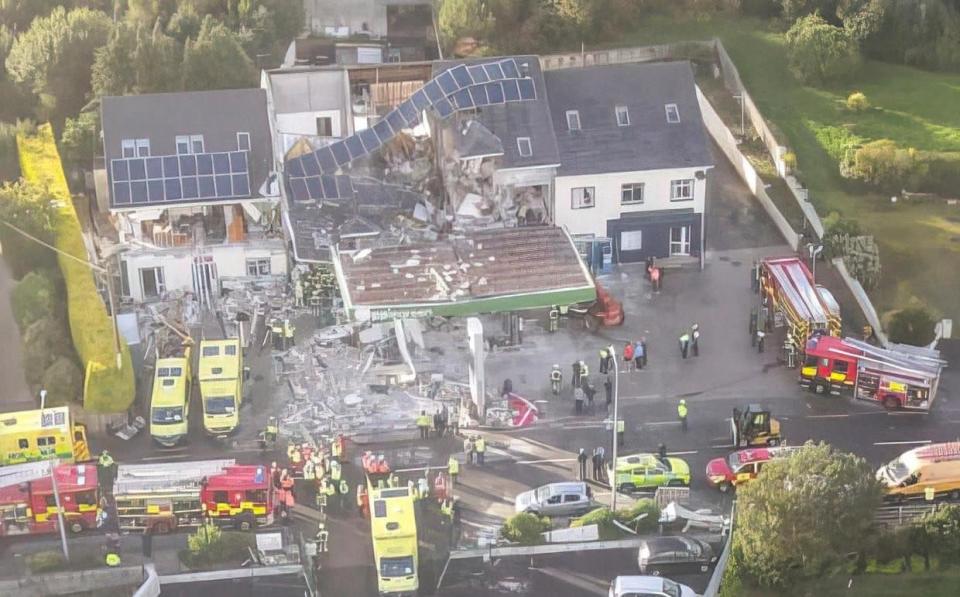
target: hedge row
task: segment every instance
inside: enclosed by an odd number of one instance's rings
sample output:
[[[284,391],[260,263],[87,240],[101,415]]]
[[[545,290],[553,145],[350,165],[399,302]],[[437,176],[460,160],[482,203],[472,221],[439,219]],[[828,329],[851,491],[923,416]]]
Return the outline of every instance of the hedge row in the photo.
[[[112,321],[98,292],[90,268],[61,254],[57,258],[65,281],[67,293],[69,324],[74,345],[87,373],[84,385],[84,404],[87,409],[97,412],[121,412],[129,407],[135,397],[135,384],[129,348],[121,341],[122,366],[118,371],[116,364]],[[59,203],[59,218],[55,230],[56,245],[59,250],[84,260],[89,260],[79,221],[72,203],[51,126],[47,124],[38,128],[37,135],[29,137],[18,134],[17,142],[22,175],[27,181],[47,188],[52,198]]]

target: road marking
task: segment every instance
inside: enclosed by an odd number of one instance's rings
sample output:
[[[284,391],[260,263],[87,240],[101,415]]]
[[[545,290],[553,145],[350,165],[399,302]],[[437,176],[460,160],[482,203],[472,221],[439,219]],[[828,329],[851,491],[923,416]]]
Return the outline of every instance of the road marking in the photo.
[[[672,456],[689,455],[696,454],[699,452],[695,450],[693,451],[688,451],[668,452],[667,454],[668,456]]]
[[[814,419],[837,418],[845,418],[851,416],[848,414],[828,414],[824,415],[809,415],[804,418],[810,419]]]
[[[434,466],[429,466],[410,468],[396,469],[392,472],[400,473],[401,472],[415,472],[431,470],[445,469],[448,467],[445,465],[438,465]]]
[[[180,454],[167,454],[158,456],[146,457],[139,459],[142,461],[148,461],[163,460],[174,459],[189,458],[191,454],[187,453]]]
[[[889,416],[908,415],[926,415],[929,413],[925,411],[893,411],[885,413]]]
[[[900,441],[880,442],[876,442],[872,445],[880,446],[885,445],[907,445],[928,444],[932,443],[932,440],[917,440],[915,441]]]
[[[725,449],[734,448],[737,446],[731,445],[712,445],[711,448],[716,449]]]
[[[575,458],[560,458],[556,459],[551,459],[529,460],[516,461],[516,464],[538,464],[553,463],[574,462],[578,459]]]
[[[649,394],[651,395],[629,396],[622,396],[617,399],[620,401],[634,401],[655,400],[663,398],[660,394]]]

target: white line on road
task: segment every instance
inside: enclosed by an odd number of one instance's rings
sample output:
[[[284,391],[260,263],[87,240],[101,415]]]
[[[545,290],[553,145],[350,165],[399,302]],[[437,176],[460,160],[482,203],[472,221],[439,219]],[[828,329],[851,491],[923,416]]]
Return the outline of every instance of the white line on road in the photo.
[[[886,413],[888,416],[911,415],[925,415],[930,414],[926,411],[890,411]]]
[[[651,395],[629,396],[620,396],[619,399],[621,401],[637,401],[652,400],[656,400],[661,398],[661,394],[649,394]]]
[[[804,418],[811,419],[837,418],[845,418],[850,416],[848,413],[846,414],[836,414],[814,415],[809,415]]]
[[[667,455],[670,456],[690,455],[699,453],[695,450],[691,451],[668,452]]]
[[[551,459],[529,460],[516,461],[516,464],[536,464],[555,463],[574,462],[578,459],[574,458],[560,458],[556,459]]]
[[[679,425],[681,421],[661,421],[657,422],[646,422],[642,424],[645,425],[650,426],[663,425],[675,425],[673,424]]]
[[[928,444],[932,443],[932,440],[918,440],[914,441],[900,441],[880,442],[876,442],[873,444],[879,446],[884,445],[907,445],[924,444]]]
[[[165,460],[174,459],[189,458],[191,454],[187,453],[180,454],[166,454],[158,456],[146,457],[139,459],[142,461],[146,461]]]
[[[723,449],[734,448],[737,446],[731,445],[712,445],[711,448],[716,449]]]

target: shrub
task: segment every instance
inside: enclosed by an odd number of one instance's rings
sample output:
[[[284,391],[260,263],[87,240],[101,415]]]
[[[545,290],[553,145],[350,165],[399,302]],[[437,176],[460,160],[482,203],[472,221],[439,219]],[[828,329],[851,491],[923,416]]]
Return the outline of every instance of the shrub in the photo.
[[[593,525],[597,525],[600,538],[605,540],[615,538],[622,533],[614,523],[615,517],[612,511],[606,507],[601,507],[591,511],[580,518],[572,520],[570,524],[571,528],[583,527]]]
[[[825,230],[823,240],[825,258],[844,257],[844,242],[846,238],[860,236],[861,234],[861,229],[857,220],[843,218],[835,211],[830,213],[822,220]]]
[[[57,284],[51,279],[52,272],[42,270],[28,273],[13,289],[11,296],[11,303],[14,317],[21,331],[25,331],[32,323],[42,318],[52,316],[55,311],[55,301],[62,300],[57,291]]]
[[[811,14],[797,19],[786,35],[790,69],[798,79],[807,84],[820,84],[838,79],[852,73],[859,63],[859,48],[846,30],[829,24],[818,14]]]
[[[918,190],[935,193],[948,197],[960,197],[960,152],[921,152],[920,158],[926,165],[926,177],[919,183]]]
[[[548,517],[539,517],[531,513],[519,513],[507,519],[504,524],[501,530],[501,536],[508,541],[522,545],[535,545],[543,543],[543,538],[541,534],[551,529],[552,525]]]
[[[0,187],[0,219],[49,244],[54,242],[54,228],[57,216],[55,207],[46,195],[42,186],[20,181],[12,184],[6,184]],[[0,243],[2,243],[4,259],[10,267],[14,278],[18,280],[33,270],[56,267],[56,254],[8,226],[2,225],[0,229]]]
[[[935,333],[934,329],[936,322],[933,315],[926,308],[918,306],[902,309],[893,315],[890,322],[889,331],[890,339],[894,342],[920,346],[929,344],[933,340]]]
[[[0,122],[0,182],[13,181],[20,177],[19,168],[16,157],[16,127],[10,123]]]
[[[32,386],[39,386],[43,381],[44,373],[57,357],[70,355],[69,346],[65,344],[66,330],[61,321],[51,317],[44,317],[32,323],[23,333],[24,371],[27,382]]]
[[[51,550],[38,552],[28,556],[28,566],[33,574],[39,574],[56,571],[63,570],[67,567],[67,563],[62,554],[58,551]]]
[[[42,388],[48,391],[47,403],[51,405],[66,405],[81,399],[83,384],[83,374],[72,358],[60,356],[44,372],[42,380]]]
[[[631,528],[638,533],[648,532],[657,529],[659,521],[660,510],[655,501],[649,498],[642,498],[635,503],[631,508],[618,511],[616,517],[619,522]],[[632,522],[642,515],[646,515],[635,522]]]
[[[212,523],[204,523],[196,532],[188,536],[187,541],[190,552],[199,553],[209,550],[214,546],[220,543],[222,538],[222,532],[219,526]]]
[[[859,91],[850,94],[846,101],[847,108],[856,112],[860,112],[868,110],[871,106],[865,94]]]
[[[905,188],[915,189],[919,187],[929,168],[915,149],[900,148],[892,140],[882,139],[867,143],[856,150],[850,174],[854,177],[887,191],[895,192]]]
[[[182,550],[179,554],[181,561],[191,569],[203,569],[227,562],[234,562],[238,564],[248,558],[248,547],[255,547],[255,534],[232,531],[223,532],[219,527],[213,524],[206,524],[206,534],[203,527],[199,528],[195,534],[188,536],[188,549]]]
[[[77,353],[85,370],[84,393],[84,406],[95,412],[120,412],[129,407],[135,396],[133,369],[128,346],[121,341],[121,366],[118,370],[116,366],[112,323],[95,285],[91,271],[87,266],[61,255],[58,260],[66,286],[70,332]],[[21,169],[27,182],[47,188],[50,195],[59,202],[55,227],[56,247],[62,251],[83,260],[88,259],[79,221],[71,200],[53,136],[52,127],[48,124],[39,127],[35,136],[18,135],[18,144]]]

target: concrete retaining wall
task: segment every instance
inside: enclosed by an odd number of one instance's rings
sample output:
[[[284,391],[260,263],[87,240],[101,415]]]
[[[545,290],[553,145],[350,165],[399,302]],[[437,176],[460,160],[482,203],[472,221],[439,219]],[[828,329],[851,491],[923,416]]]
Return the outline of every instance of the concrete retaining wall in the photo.
[[[133,587],[140,586],[144,578],[144,573],[141,567],[128,567],[62,572],[28,576],[17,580],[0,581],[0,595],[7,597],[28,597],[66,595],[82,592],[96,592],[102,589],[128,586]]]
[[[836,268],[844,282],[859,305],[867,321],[872,327],[879,343],[886,348],[889,344],[889,341],[882,329],[881,322],[866,292],[862,286],[849,272],[845,264],[841,258],[835,258],[831,261]]]

